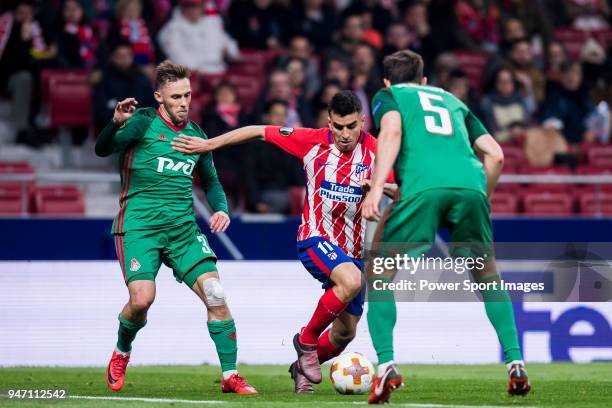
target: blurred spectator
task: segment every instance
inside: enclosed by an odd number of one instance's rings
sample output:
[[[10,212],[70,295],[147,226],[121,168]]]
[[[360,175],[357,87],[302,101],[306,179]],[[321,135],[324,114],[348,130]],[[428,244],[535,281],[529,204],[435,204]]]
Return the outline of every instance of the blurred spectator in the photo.
[[[370,20],[369,28],[370,27],[380,33],[384,33],[397,16],[398,12],[396,2],[373,0],[353,0],[344,12],[346,14],[357,14],[368,15]]]
[[[423,57],[426,67],[430,64],[437,52],[432,40],[432,29],[429,23],[427,4],[425,1],[417,0],[408,5],[404,13],[404,23],[408,29],[411,36],[410,49],[419,53]]]
[[[585,84],[590,90],[599,90],[599,88],[603,87],[606,70],[610,68],[605,65],[606,61],[606,53],[602,46],[594,39],[590,37],[583,46],[580,57],[583,69],[583,76]]]
[[[377,63],[376,51],[372,46],[364,42],[357,47],[354,52],[352,58],[353,74],[352,89],[360,100],[363,107],[363,113],[366,117],[366,121],[364,125],[364,130],[369,130],[372,124],[369,109],[369,101],[374,95],[383,85],[382,77],[378,70]]]
[[[145,66],[154,64],[155,60],[155,51],[150,34],[145,21],[142,16],[143,10],[143,6],[141,0],[119,0],[117,3],[117,15],[110,30],[109,39],[111,43],[116,42],[117,38],[128,41],[132,46],[134,57],[134,63],[138,65]]]
[[[336,57],[328,58],[326,63],[324,79],[327,81],[331,80],[338,81],[342,89],[348,89],[351,77],[351,73],[350,64],[346,58],[338,56]]]
[[[312,48],[308,38],[301,36],[296,36],[291,38],[287,54],[279,59],[279,66],[287,66],[287,61],[291,58],[299,58],[304,62],[305,66],[304,68],[305,80],[304,90],[306,99],[310,100],[319,89],[321,81],[317,65],[313,58]]]
[[[306,100],[308,99],[305,95],[305,62],[300,58],[291,58],[288,59],[284,68],[288,74],[292,94],[297,97],[300,97]]]
[[[209,138],[216,137],[244,125],[246,120],[240,105],[238,92],[235,86],[228,81],[221,81],[215,88],[212,101],[203,113],[202,122],[202,128]],[[214,153],[215,166],[222,184],[230,200],[230,206],[235,207],[239,204],[235,201],[244,194],[241,179],[241,170],[239,164],[242,160],[244,154],[245,146],[241,145],[235,145],[219,150]]]
[[[101,129],[112,119],[116,103],[128,97],[135,97],[141,107],[151,107],[157,105],[153,97],[153,89],[148,78],[134,62],[132,45],[126,41],[119,40],[114,45],[107,66],[103,69],[101,77],[94,86],[93,96],[94,100],[94,111],[96,128]]]
[[[90,68],[94,66],[95,60],[96,40],[92,28],[85,21],[84,10],[80,1],[76,0],[66,0],[63,4],[61,16],[58,22],[58,34],[57,38],[58,52],[57,58],[60,66],[72,68]]]
[[[458,0],[455,5],[455,11],[460,26],[468,36],[472,43],[472,48],[476,49],[478,48],[489,51],[495,51],[499,42],[498,25],[500,17],[500,11],[495,3],[482,0]]]
[[[523,0],[507,0],[500,2],[499,1],[503,18],[508,22],[513,21],[511,28],[516,28],[518,20],[524,31],[523,37],[527,37],[536,39],[543,46],[547,45],[550,41],[552,36],[552,29],[550,20],[547,16],[541,1]],[[511,41],[521,38],[515,35],[513,38],[504,38]]]
[[[265,108],[271,100],[280,100],[286,102],[288,107],[286,125],[292,127],[311,126],[313,121],[312,118],[312,112],[309,103],[303,97],[293,94],[289,75],[285,70],[276,69],[269,75],[268,80],[267,92],[261,95],[260,99],[257,104],[254,111],[256,117],[261,117],[265,112]]]
[[[527,32],[522,21],[517,18],[509,18],[503,22],[502,27],[502,40],[507,43],[510,44],[518,40],[528,37]]]
[[[572,23],[571,25],[575,28],[582,30],[594,30],[605,29],[610,26],[608,20],[612,14],[608,0],[564,0],[565,9],[567,16]]]
[[[412,36],[405,25],[400,22],[395,22],[388,27],[386,31],[385,40],[385,44],[382,51],[382,55],[384,56],[392,54],[395,52],[409,48],[411,41]]]
[[[516,140],[523,135],[525,130],[530,122],[530,115],[523,97],[517,88],[517,81],[511,69],[507,67],[501,67],[493,76],[490,84],[488,85],[486,93],[482,99],[481,104],[485,125],[498,142],[506,142]]]
[[[247,209],[253,209],[259,213],[288,213],[290,204],[287,189],[292,186],[302,186],[304,177],[299,161],[278,148],[265,142],[255,142],[247,145],[244,160],[244,183],[247,190],[248,204]],[[288,112],[288,105],[282,100],[273,100],[268,101],[262,118],[264,124],[274,126],[283,126],[287,124]]]
[[[322,107],[315,111],[315,128],[323,128],[328,127],[328,123],[329,119],[328,115],[328,111],[326,107]]]
[[[563,63],[567,60],[567,53],[565,49],[561,43],[554,41],[549,44],[547,49],[546,56],[546,76],[547,80],[552,81],[560,81],[560,68]]]
[[[550,82],[547,87],[546,97],[542,109],[542,121],[545,128],[554,129],[562,133],[569,144],[576,144],[586,141],[593,141],[594,135],[586,127],[586,119],[593,110],[593,105],[590,99],[588,90],[583,84],[583,74],[581,64],[576,61],[566,61],[561,66],[561,79],[559,83]]]
[[[469,79],[466,73],[462,69],[458,68],[451,71],[449,77],[447,90],[459,99],[478,117],[482,116],[478,100],[470,88]]]
[[[207,74],[221,74],[227,70],[225,60],[235,60],[239,58],[239,52],[237,44],[224,30],[222,18],[216,11],[209,11],[204,16],[202,0],[182,0],[179,8],[174,10],[172,17],[159,33],[159,40],[161,48],[168,57],[176,63],[183,64],[197,71]]]
[[[318,50],[322,50],[329,45],[329,41],[336,27],[336,16],[334,8],[327,4],[322,0],[301,0],[292,8],[293,14],[290,28],[293,35],[298,35],[306,37]]]
[[[283,34],[283,26],[282,21],[287,18],[282,15],[287,12],[279,7],[271,4],[271,0],[236,0],[231,3],[228,18],[230,34],[237,40],[240,48],[271,49],[279,48]]]
[[[454,70],[459,68],[459,63],[455,55],[451,53],[441,53],[436,59],[434,65],[433,73],[432,77],[429,82],[433,85],[440,87],[444,89],[449,89],[450,83],[450,74]]]
[[[519,84],[519,89],[524,97],[528,99],[529,112],[535,110],[535,106],[531,98],[535,97],[535,103],[540,103],[543,101],[545,92],[545,79],[541,69],[535,65],[531,44],[525,39],[514,41],[509,51],[508,63],[512,69]]]
[[[359,14],[349,14],[343,19],[342,26],[337,36],[335,43],[335,49],[340,55],[348,58],[352,55],[355,49],[362,41],[365,31],[363,17]]]
[[[380,31],[376,30],[373,26],[373,17],[370,10],[364,8],[361,13],[363,24],[364,29],[364,33],[362,37],[362,40],[378,50],[381,50],[384,45],[384,39]]]
[[[38,69],[37,60],[54,54],[54,50],[49,47],[45,41],[40,24],[34,17],[33,1],[22,0],[17,2],[15,9],[4,13],[0,17],[0,93],[11,97],[11,114],[12,126],[16,134],[16,142],[37,145],[36,138],[30,126],[30,118],[32,110],[35,79],[38,75]]]
[[[320,90],[314,98],[312,104],[314,112],[319,112],[321,110],[325,110],[327,113],[327,108],[333,96],[337,93],[343,90],[339,81],[333,80],[329,80],[324,83]],[[318,113],[315,116],[315,121],[319,120],[318,119]]]

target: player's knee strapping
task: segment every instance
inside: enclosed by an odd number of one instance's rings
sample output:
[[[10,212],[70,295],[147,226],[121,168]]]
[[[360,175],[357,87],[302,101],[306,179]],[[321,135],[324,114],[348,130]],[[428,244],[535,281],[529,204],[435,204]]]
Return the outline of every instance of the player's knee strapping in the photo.
[[[218,306],[222,306],[226,305],[225,293],[219,279],[215,277],[213,278],[205,279],[202,284],[204,293],[206,300],[207,306],[212,307]]]
[[[499,341],[503,349],[506,363],[515,360],[522,360],[522,356],[519,345],[518,339],[518,335],[516,327],[513,308],[510,296],[506,290],[498,288],[499,289],[481,290],[485,307],[486,313],[498,336]],[[479,281],[485,283],[499,281],[499,276],[495,275]]]
[[[137,332],[146,325],[146,321],[141,323],[137,323],[131,322],[127,320],[119,313],[118,319],[120,323],[119,325],[118,334],[117,349],[122,352],[126,353],[131,351],[132,347],[131,345],[136,336]]]

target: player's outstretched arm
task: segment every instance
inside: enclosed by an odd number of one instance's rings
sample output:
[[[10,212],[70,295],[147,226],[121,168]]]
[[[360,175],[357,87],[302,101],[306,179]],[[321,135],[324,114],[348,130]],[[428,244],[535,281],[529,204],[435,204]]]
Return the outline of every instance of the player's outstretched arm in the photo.
[[[255,140],[263,140],[265,133],[265,126],[252,125],[236,129],[214,138],[206,139],[196,137],[182,136],[175,138],[172,142],[173,149],[180,152],[188,154],[200,154],[208,152],[227,146],[249,142]]]
[[[380,216],[379,203],[384,191],[385,182],[389,175],[398,156],[401,144],[402,129],[401,117],[399,111],[393,110],[384,114],[381,120],[381,130],[378,139],[376,153],[376,165],[373,174],[371,188],[362,206],[362,213],[365,218],[372,221],[377,220]]]
[[[114,152],[115,143],[115,137],[117,133],[129,118],[131,118],[138,102],[133,98],[126,98],[118,103],[116,105],[112,121],[101,131],[96,142],[95,149],[96,156],[104,157],[108,156]]]
[[[474,148],[477,153],[483,156],[483,164],[486,177],[486,184],[487,196],[490,198],[494,191],[502,171],[504,162],[504,155],[501,147],[491,135],[487,134],[477,138],[474,143]]]

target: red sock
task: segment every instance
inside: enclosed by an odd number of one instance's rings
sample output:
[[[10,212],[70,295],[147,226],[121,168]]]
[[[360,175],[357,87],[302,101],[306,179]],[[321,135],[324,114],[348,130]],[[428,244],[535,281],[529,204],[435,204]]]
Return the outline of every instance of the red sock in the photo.
[[[342,352],[343,348],[339,348],[332,343],[330,339],[330,329],[328,329],[320,336],[317,345],[317,352],[319,360],[321,364],[337,356]]]
[[[311,319],[300,335],[300,343],[313,345],[318,343],[318,339],[321,334],[344,310],[348,304],[341,301],[336,295],[330,287],[320,299],[313,315]]]

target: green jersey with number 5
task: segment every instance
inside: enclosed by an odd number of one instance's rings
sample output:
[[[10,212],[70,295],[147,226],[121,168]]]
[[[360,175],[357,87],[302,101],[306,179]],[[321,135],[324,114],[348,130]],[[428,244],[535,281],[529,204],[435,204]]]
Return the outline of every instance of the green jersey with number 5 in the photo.
[[[406,198],[429,189],[440,188],[456,188],[476,190],[486,195],[486,177],[482,165],[471,146],[477,138],[489,133],[477,117],[456,97],[440,88],[406,83],[379,90],[372,100],[372,114],[376,128],[380,128],[382,118],[388,111],[399,111],[402,121],[402,139],[400,151],[395,166],[395,176],[401,187],[401,197]]]

